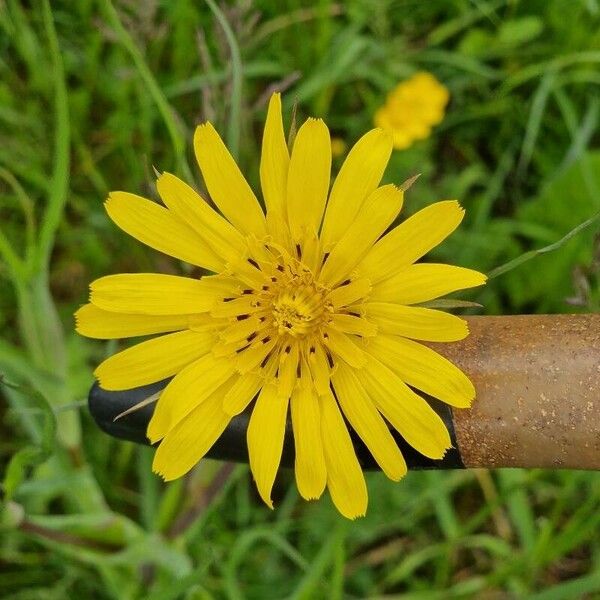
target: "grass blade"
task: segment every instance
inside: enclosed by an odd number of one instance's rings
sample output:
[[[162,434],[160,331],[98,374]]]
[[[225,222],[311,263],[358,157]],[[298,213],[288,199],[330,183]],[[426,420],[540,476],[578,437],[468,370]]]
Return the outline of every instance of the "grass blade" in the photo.
[[[37,270],[46,270],[54,242],[55,235],[62,217],[67,198],[70,166],[70,121],[66,85],[62,58],[49,0],[44,0],[42,14],[48,40],[53,73],[55,114],[55,134],[53,154],[54,162],[48,201],[40,232],[37,251]]]
[[[143,82],[147,88],[160,113],[167,128],[175,154],[178,168],[182,169],[186,177],[191,180],[191,173],[185,157],[185,144],[181,129],[177,121],[176,115],[159,86],[141,52],[130,35],[124,27],[116,10],[110,0],[103,0],[104,11],[111,26],[115,31],[122,46],[130,56]]]
[[[594,215],[571,230],[567,234],[557,241],[542,248],[526,252],[518,257],[494,269],[488,273],[488,279],[492,279],[517,268],[524,263],[540,255],[548,253],[558,249],[572,238],[595,222],[600,218],[600,212]]]
[[[231,97],[227,139],[227,143],[230,151],[234,158],[238,159],[239,153],[242,96],[243,76],[241,59],[239,47],[233,31],[224,14],[213,0],[206,0],[207,4],[224,31],[230,52],[232,71],[231,70],[232,80]]]

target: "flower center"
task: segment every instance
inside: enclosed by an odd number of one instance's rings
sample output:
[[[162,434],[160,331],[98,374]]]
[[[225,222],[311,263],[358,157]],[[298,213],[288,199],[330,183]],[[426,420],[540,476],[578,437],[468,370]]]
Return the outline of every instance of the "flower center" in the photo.
[[[311,332],[323,323],[328,311],[324,296],[324,291],[317,288],[316,284],[312,283],[307,285],[289,285],[283,288],[279,294],[275,297],[272,303],[272,310],[275,325],[280,335],[287,334],[296,337],[302,337]]]

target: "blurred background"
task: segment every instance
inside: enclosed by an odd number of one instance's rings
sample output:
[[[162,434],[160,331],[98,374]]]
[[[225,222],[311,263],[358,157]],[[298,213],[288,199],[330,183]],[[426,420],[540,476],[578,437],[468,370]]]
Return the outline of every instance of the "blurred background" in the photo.
[[[398,485],[373,472],[368,475],[370,502],[367,517],[348,523],[336,512],[328,498],[309,504],[299,500],[291,473],[281,473],[275,490],[276,508],[272,513],[259,500],[246,467],[204,461],[187,478],[165,485],[151,473],[152,449],[110,439],[94,426],[85,405],[93,368],[118,345],[84,339],[73,333],[73,311],[86,301],[88,282],[104,274],[133,271],[181,272],[186,268],[126,237],[106,217],[102,204],[110,190],[124,190],[155,198],[154,168],[173,172],[200,186],[190,144],[194,125],[209,118],[226,139],[253,185],[257,184],[261,129],[270,92],[283,90],[286,126],[296,102],[299,122],[309,115],[324,117],[333,133],[337,170],[352,143],[369,128],[392,89],[418,72],[430,72],[450,93],[443,117],[425,136],[394,152],[384,179],[399,183],[419,172],[421,177],[407,194],[406,215],[437,199],[458,198],[468,211],[463,226],[431,257],[488,272],[510,261],[534,257],[492,280],[484,290],[471,295],[485,314],[595,312],[599,306],[600,248],[594,216],[600,208],[599,112],[600,108],[600,1],[596,0],[346,0],[242,0],[226,2],[137,0],[30,1],[0,0],[0,477],[3,483],[0,519],[0,598],[22,599],[387,598],[529,598],[551,600],[600,597],[600,473],[531,470],[412,472]]]

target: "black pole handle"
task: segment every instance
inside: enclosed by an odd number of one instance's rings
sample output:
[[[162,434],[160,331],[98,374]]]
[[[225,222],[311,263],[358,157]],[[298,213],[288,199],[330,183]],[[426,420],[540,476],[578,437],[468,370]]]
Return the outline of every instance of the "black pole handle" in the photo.
[[[115,417],[165,388],[169,380],[165,380],[157,383],[123,391],[108,391],[101,388],[97,383],[91,388],[88,402],[90,411],[98,426],[105,432],[114,437],[142,444],[149,444],[146,435],[146,429],[153,412],[155,403],[143,407],[115,420]],[[391,429],[393,435],[398,443],[409,468],[414,469],[447,469],[464,467],[456,441],[451,409],[446,405],[431,398],[427,398],[431,405],[441,417],[449,430],[453,446],[441,460],[433,460],[423,456],[406,443],[396,431]],[[227,461],[248,463],[246,431],[253,406],[252,402],[244,412],[234,417],[222,435],[208,452],[206,457]],[[349,427],[360,465],[365,469],[379,469],[367,448]],[[291,422],[288,417],[281,464],[282,467],[294,467],[294,446]]]

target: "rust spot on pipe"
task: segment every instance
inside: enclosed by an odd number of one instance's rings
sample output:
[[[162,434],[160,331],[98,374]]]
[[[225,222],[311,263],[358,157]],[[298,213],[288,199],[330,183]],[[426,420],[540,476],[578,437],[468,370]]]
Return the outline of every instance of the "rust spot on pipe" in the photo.
[[[600,315],[529,315],[494,317],[468,317],[470,336],[458,344],[429,344],[465,371],[476,386],[477,397],[471,410],[453,409],[457,442],[466,467],[531,467],[600,469]]]

